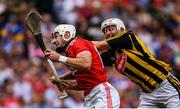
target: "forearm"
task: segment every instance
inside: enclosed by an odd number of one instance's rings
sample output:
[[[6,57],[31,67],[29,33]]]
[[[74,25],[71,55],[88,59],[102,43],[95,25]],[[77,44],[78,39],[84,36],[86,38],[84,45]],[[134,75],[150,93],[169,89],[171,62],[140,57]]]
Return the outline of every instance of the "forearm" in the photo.
[[[70,81],[70,85],[68,89],[73,90],[81,91],[82,89],[79,88],[76,80],[68,80]]]
[[[61,75],[59,79],[64,79],[65,80],[70,79],[74,79],[74,76],[73,76],[71,71],[67,71],[69,72],[62,74],[64,75]]]
[[[76,58],[66,57],[66,61],[65,61],[62,59],[61,58],[62,54],[59,58],[59,61],[70,67],[74,68],[78,70],[86,70],[86,71],[91,69],[92,59],[91,52],[89,51],[85,51],[87,50],[83,51],[78,54],[77,54]]]
[[[72,79],[68,80],[62,80],[60,81],[67,85],[68,86],[63,88],[65,89],[72,90],[76,90],[80,91],[83,90],[79,88],[78,85],[77,81],[75,79]],[[60,84],[59,83],[59,85],[60,85]]]
[[[103,40],[104,41],[92,41],[92,42],[98,50],[100,52],[106,51],[106,50],[110,49],[110,47],[107,42]]]
[[[83,90],[76,86],[75,86],[71,88],[71,90],[82,91],[83,91]]]
[[[67,62],[65,64],[70,67],[72,67],[78,70],[90,70],[90,68],[91,64],[90,66],[88,61],[85,60],[87,59],[81,58],[72,58],[68,57]]]

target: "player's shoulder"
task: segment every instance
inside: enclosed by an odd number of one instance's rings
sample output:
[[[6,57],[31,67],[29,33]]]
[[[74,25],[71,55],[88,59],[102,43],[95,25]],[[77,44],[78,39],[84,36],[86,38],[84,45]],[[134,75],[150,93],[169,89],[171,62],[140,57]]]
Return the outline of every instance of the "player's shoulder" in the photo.
[[[131,35],[135,33],[131,30],[127,30],[129,31],[121,31],[116,35],[118,36]]]
[[[76,44],[89,44],[91,42],[86,39],[79,37],[77,37],[76,42]]]
[[[78,48],[82,48],[87,46],[86,41],[84,39],[77,37],[73,40],[72,40],[70,44],[69,43],[70,48],[77,49]]]
[[[75,38],[79,41],[83,41],[81,42],[85,41],[89,41],[79,36]]]

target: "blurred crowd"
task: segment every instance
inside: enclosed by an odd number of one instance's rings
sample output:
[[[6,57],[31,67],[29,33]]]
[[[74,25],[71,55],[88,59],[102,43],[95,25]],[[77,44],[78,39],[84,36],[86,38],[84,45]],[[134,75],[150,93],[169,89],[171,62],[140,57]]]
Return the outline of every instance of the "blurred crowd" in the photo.
[[[51,32],[58,23],[67,23],[75,25],[77,29],[77,34],[86,39],[91,40],[103,40],[103,35],[100,29],[100,23],[104,20],[111,17],[121,18],[125,22],[127,29],[133,31],[144,41],[148,48],[156,58],[170,64],[173,68],[173,74],[180,80],[180,0],[0,0],[0,107],[16,107],[14,108],[22,107],[26,108],[27,107],[45,108],[54,107],[65,107],[72,108],[83,107],[83,93],[76,91],[68,91],[69,97],[63,100],[59,99],[59,93],[57,89],[48,79],[51,74],[51,70],[43,56],[43,54],[33,37],[31,33],[25,25],[25,15],[31,10],[36,10],[42,14],[42,30],[45,43],[50,49]],[[119,74],[112,67],[106,67],[109,80],[112,84],[119,92],[121,100],[121,108],[134,108],[138,106],[139,91],[140,89],[127,78]],[[65,66],[59,63],[54,63],[59,75],[60,75],[68,70]]]

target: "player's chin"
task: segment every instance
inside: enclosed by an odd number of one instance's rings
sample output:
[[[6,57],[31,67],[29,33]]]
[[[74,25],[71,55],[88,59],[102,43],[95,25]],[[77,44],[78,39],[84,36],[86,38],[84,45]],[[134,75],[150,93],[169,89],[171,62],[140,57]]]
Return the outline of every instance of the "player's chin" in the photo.
[[[57,47],[56,48],[56,52],[60,53],[65,52],[65,47],[59,46]]]
[[[105,38],[105,39],[109,39],[109,38],[113,37],[113,34],[108,34],[110,35],[106,35]]]

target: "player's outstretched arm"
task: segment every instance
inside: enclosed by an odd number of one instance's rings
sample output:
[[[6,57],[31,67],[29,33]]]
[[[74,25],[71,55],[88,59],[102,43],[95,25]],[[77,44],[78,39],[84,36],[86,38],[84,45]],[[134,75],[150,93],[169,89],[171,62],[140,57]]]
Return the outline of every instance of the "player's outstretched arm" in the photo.
[[[58,62],[58,61],[70,67],[74,68],[78,70],[89,70],[91,69],[92,59],[91,52],[87,50],[83,51],[79,53],[78,54],[76,57],[77,58],[72,58],[63,56],[60,54],[50,49],[47,49],[45,52],[45,56],[54,61]]]
[[[95,46],[98,50],[100,52],[106,51],[107,50],[111,48],[108,43],[104,40],[102,41],[91,41]]]
[[[125,34],[115,37],[110,38],[102,41],[92,41],[92,42],[99,51],[102,51],[107,50],[111,48],[116,49],[118,48],[123,49],[132,49],[132,41],[130,37],[136,37],[134,36],[130,36],[133,34],[129,32],[126,32]],[[134,44],[136,44],[135,42]]]

